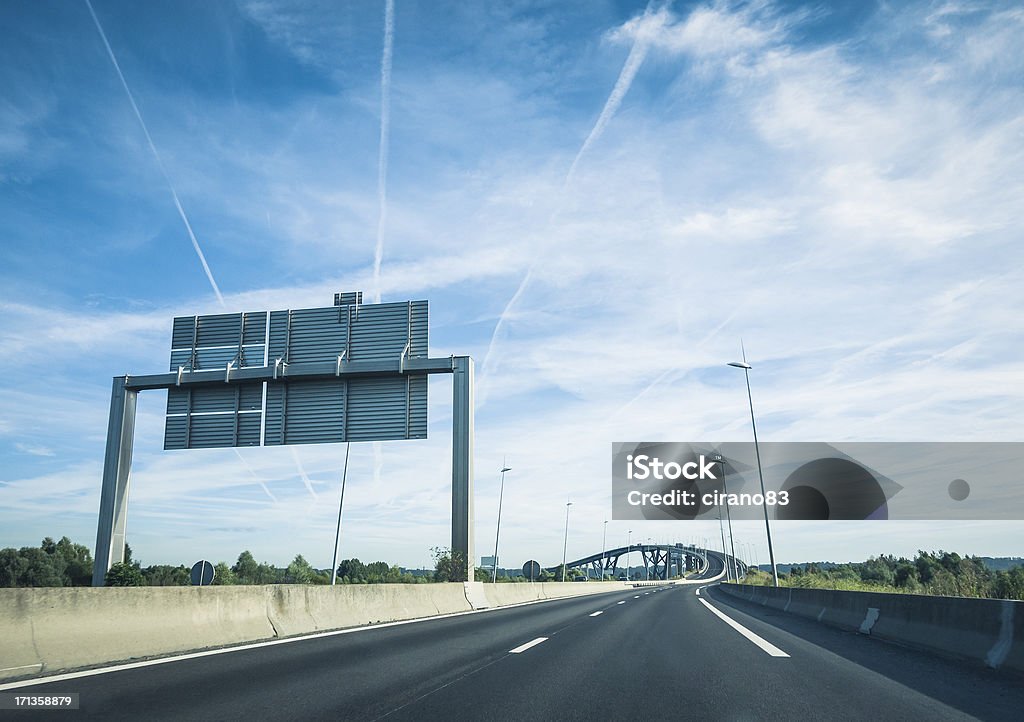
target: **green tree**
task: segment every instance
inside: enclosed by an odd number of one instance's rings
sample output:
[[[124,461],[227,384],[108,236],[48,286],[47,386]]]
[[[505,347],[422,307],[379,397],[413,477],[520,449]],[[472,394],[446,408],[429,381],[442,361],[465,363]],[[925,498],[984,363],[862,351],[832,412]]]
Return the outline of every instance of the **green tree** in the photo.
[[[884,585],[893,585],[894,581],[894,575],[892,570],[884,560],[872,558],[860,565],[860,577],[862,581]]]
[[[378,561],[366,565],[366,581],[369,583],[384,583],[391,568],[386,562]]]
[[[190,582],[190,571],[182,565],[177,566],[167,565],[152,565],[141,570],[143,577],[145,586],[187,586]]]
[[[47,552],[42,548],[32,548],[26,547],[19,550],[18,554],[24,560],[24,567],[20,577],[17,581],[17,586],[34,587],[63,587],[65,566],[63,559]]]
[[[214,575],[213,585],[234,585],[238,583],[237,579],[231,567],[228,566],[226,562],[221,561],[214,565]]]
[[[279,583],[282,579],[278,569],[265,562],[260,564],[257,568],[253,584],[270,584]]]
[[[20,581],[28,565],[27,560],[23,559],[16,549],[12,548],[0,549],[0,587],[14,587],[21,586]]]
[[[142,586],[144,583],[144,577],[138,566],[124,562],[115,562],[108,571],[105,578],[105,586]]]
[[[1024,567],[1016,566],[1007,571],[1001,571],[997,572],[993,583],[992,596],[1003,599],[1020,600],[1024,600]]]
[[[896,587],[910,591],[920,588],[920,584],[917,567],[909,561],[905,559],[901,559],[898,563],[894,573],[894,584]]]
[[[256,580],[260,575],[259,565],[249,550],[245,550],[239,556],[235,565],[233,565],[232,570],[239,584],[252,584],[265,583]]]
[[[366,577],[366,566],[357,558],[341,560],[337,569],[337,574],[338,578],[341,583],[360,583],[365,581]]]
[[[90,549],[84,545],[74,543],[65,535],[55,546],[55,552],[62,557],[65,563],[65,585],[70,586],[87,586],[91,585],[93,566],[93,562]]]
[[[298,554],[291,563],[287,566],[286,579],[286,583],[305,584],[311,583],[315,572],[301,554]]]
[[[459,552],[453,552],[445,547],[433,547],[431,551],[435,564],[434,581],[439,582],[455,582],[466,581],[466,562],[463,554]]]

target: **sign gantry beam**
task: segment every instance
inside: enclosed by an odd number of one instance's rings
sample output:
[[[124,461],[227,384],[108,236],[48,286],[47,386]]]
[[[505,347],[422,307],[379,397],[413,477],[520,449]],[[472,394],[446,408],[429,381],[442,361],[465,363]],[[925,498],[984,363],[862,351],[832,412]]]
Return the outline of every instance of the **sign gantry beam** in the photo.
[[[473,360],[469,357],[452,356],[447,358],[405,359],[400,362],[295,363],[276,367],[265,367],[248,367],[231,371],[217,370],[115,377],[113,381],[94,566],[93,586],[103,586],[106,573],[112,564],[123,560],[131,459],[134,434],[136,401],[139,391],[214,384],[236,384],[265,381],[269,384],[285,384],[289,381],[358,376],[393,376],[399,373],[410,376],[443,373],[453,374],[452,548],[453,562],[458,563],[467,580],[472,580],[474,571],[472,536],[473,526],[473,509],[472,498],[474,418],[473,380]]]
[[[217,385],[265,381],[310,380],[328,380],[338,378],[393,376],[397,374],[410,376],[439,373],[454,373],[457,359],[466,357],[450,357],[446,358],[403,358],[379,361],[339,361],[280,364],[269,366],[173,372],[139,376],[127,376],[124,385],[127,390],[135,391],[165,389],[203,385]]]

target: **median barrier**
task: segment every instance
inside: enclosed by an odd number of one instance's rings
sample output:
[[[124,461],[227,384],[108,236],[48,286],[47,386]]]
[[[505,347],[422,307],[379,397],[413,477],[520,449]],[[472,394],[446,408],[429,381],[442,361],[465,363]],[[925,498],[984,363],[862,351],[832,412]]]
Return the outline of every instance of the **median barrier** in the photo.
[[[732,596],[837,627],[915,648],[978,662],[995,669],[1008,669],[1024,673],[1024,602],[1018,601],[852,591],[723,584],[717,587]]]
[[[627,588],[622,582],[598,582],[517,582],[490,584],[483,584],[484,593],[490,606],[497,606],[586,595],[623,590]]]
[[[15,677],[34,672],[73,668],[114,661],[230,644],[274,636],[274,630],[268,619],[262,596],[242,587],[155,587],[151,588],[42,588],[0,589],[0,678]],[[28,631],[30,644],[24,642]]]
[[[37,588],[0,589],[0,680],[316,632],[469,611],[476,609],[621,590],[626,587],[616,582],[550,583],[454,584],[283,585],[187,587]]]

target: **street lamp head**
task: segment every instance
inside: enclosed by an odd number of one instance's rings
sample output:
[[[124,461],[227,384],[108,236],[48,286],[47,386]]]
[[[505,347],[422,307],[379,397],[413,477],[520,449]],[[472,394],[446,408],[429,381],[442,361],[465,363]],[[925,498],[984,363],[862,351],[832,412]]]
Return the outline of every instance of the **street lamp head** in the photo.
[[[512,469],[509,467],[503,467],[500,471],[500,473],[504,473],[509,471]]]
[[[752,369],[751,365],[745,362],[730,362],[726,365],[747,370]]]

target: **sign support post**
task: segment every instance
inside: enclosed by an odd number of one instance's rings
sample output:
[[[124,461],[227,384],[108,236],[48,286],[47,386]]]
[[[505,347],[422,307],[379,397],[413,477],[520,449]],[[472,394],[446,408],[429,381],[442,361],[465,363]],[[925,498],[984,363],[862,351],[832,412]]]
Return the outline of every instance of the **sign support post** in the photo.
[[[473,581],[473,507],[474,365],[470,356],[427,357],[427,301],[361,306],[359,294],[336,294],[335,307],[266,312],[183,317],[173,320],[170,372],[113,378],[92,585],[102,586],[111,564],[124,560],[124,544],[137,398],[140,390],[168,390],[164,449],[205,448],[426,438],[426,377],[438,373],[453,374],[452,513],[451,552],[457,574]]]
[[[451,552],[453,564],[458,563],[460,567],[464,566],[466,581],[474,582],[473,531],[473,492],[472,488],[473,472],[474,404],[474,365],[471,357],[463,356],[452,358],[453,385],[452,532]]]
[[[128,377],[113,377],[111,401],[105,455],[92,586],[104,586],[106,573],[114,562],[124,562],[125,535],[128,494],[138,391],[127,389]]]

